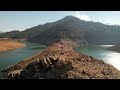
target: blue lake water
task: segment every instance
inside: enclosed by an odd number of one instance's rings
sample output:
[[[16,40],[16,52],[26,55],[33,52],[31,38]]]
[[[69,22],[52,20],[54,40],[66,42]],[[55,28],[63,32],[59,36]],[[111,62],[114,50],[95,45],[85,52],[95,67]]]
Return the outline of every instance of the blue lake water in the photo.
[[[24,60],[24,59],[34,55],[41,51],[45,48],[46,48],[46,46],[41,44],[35,43],[26,43],[26,46],[25,47],[13,50],[2,52],[0,52],[0,71],[4,69],[8,66],[13,65],[17,63],[22,60]],[[3,73],[0,72],[0,79],[2,77]]]
[[[109,50],[108,47],[114,46],[112,45],[90,45],[88,46],[78,47],[74,49],[79,52],[93,57],[104,61],[104,62],[112,65],[119,70],[120,70],[120,53],[113,51]]]

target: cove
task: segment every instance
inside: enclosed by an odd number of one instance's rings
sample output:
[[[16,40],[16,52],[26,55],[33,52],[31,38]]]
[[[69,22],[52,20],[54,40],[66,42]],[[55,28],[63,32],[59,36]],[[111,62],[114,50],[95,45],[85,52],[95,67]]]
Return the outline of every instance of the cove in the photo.
[[[73,49],[83,54],[91,56],[97,59],[102,60],[106,63],[113,65],[116,69],[120,70],[120,53],[113,51],[109,50],[108,48],[114,45],[88,45],[90,46],[87,46],[77,47]]]
[[[45,48],[46,48],[46,46],[41,44],[35,43],[31,43],[25,42],[26,46],[18,49],[7,51],[4,52],[0,52],[0,71],[4,70],[5,68],[9,66],[14,65],[19,62],[25,59],[26,58],[30,57],[34,55],[35,55],[40,52]],[[0,72],[0,78],[2,78],[3,74],[4,73]]]

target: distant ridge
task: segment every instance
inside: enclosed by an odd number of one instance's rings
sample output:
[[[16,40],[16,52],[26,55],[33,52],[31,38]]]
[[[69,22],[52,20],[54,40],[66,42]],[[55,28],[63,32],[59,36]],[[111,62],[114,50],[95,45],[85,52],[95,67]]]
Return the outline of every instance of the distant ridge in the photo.
[[[98,22],[88,21],[80,20],[79,18],[72,16],[67,16],[55,22],[48,23],[41,25],[37,25],[39,26],[32,27],[20,32],[21,31],[14,31],[1,34],[0,37],[2,38],[6,37],[7,38],[24,38],[28,41],[30,42],[34,42],[46,44],[48,45],[53,43],[57,41],[60,41],[66,39],[72,40],[73,42],[78,44],[79,45],[95,44],[99,44],[103,45],[108,44],[106,45],[113,44],[117,44],[120,40],[119,35],[120,37],[120,26],[116,25],[106,25]]]
[[[117,44],[113,46],[108,48],[109,49],[113,51],[119,52],[120,54],[120,44]]]

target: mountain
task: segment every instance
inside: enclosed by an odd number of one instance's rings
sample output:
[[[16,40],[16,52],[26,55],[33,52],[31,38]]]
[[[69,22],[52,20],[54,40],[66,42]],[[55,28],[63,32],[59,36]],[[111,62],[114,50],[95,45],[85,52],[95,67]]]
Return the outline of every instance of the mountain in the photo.
[[[47,23],[42,25],[34,26],[36,27],[29,28],[23,31],[17,31],[17,33],[12,32],[8,32],[0,35],[0,37],[9,37],[7,36],[14,38],[25,38],[30,42],[34,42],[46,44],[51,44],[57,41],[60,41],[65,39],[72,40],[74,44],[75,43],[76,43],[80,45],[93,44],[117,44],[120,39],[119,37],[120,35],[120,26],[114,25],[107,25],[97,22],[88,21],[80,20],[80,19],[73,16],[67,16],[55,22]],[[10,34],[13,33],[15,34]]]
[[[2,33],[0,36],[0,38],[16,38],[16,35],[21,32],[17,30],[12,30],[14,31],[5,32],[7,33]]]
[[[75,42],[81,43],[82,44],[86,44],[87,41],[84,39],[84,31],[83,33],[81,29],[80,29],[78,24],[73,22],[72,18],[73,20],[74,18],[76,23],[76,19],[78,22],[78,19],[74,17],[66,17],[56,22],[48,24],[49,28],[48,28],[40,33],[36,36],[32,38],[29,38],[30,42],[31,41],[39,42],[49,44],[54,42],[59,41],[62,39],[69,39]]]
[[[107,48],[113,51],[120,52],[120,44],[118,44],[113,46],[109,48]]]
[[[64,53],[60,53],[60,49],[58,47],[59,42],[57,43],[55,43],[45,49],[40,53],[32,57],[26,59],[18,63],[17,64],[10,67],[3,71],[4,72],[5,72],[3,79],[120,79],[120,71],[116,69],[116,68],[111,65],[107,64],[100,60],[98,60],[90,56],[84,55],[80,53],[76,52],[72,49],[72,46],[67,42],[65,40],[63,44],[65,45],[64,49]]]

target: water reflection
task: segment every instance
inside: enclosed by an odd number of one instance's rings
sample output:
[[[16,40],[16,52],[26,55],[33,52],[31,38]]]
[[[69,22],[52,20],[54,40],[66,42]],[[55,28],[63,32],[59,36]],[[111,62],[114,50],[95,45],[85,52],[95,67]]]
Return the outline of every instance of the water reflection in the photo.
[[[110,53],[105,53],[103,54],[104,56],[102,59],[107,63],[112,65],[118,69],[119,71],[120,69],[120,53],[112,52],[108,52]]]
[[[75,50],[87,55],[91,56],[97,59],[103,60],[104,62],[112,65],[119,70],[120,70],[120,53],[119,53],[112,51],[108,50],[107,48],[112,46],[114,45],[93,45],[93,46],[79,47],[75,49]]]
[[[113,45],[99,45],[102,47],[111,47],[115,45]]]

